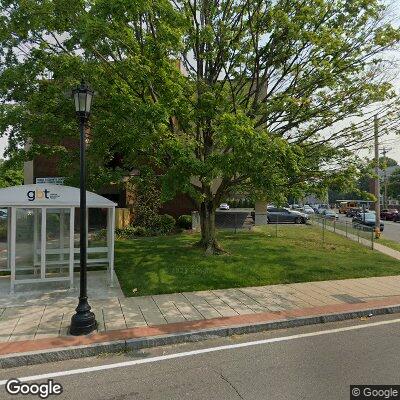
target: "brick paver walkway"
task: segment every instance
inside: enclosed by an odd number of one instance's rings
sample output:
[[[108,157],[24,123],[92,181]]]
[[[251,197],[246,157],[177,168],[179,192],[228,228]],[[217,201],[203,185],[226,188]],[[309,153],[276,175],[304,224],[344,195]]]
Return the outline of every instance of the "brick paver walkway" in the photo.
[[[313,282],[207,291],[127,298],[111,298],[103,300],[91,300],[91,304],[99,323],[99,332],[180,322],[202,320],[222,317],[244,315],[259,313],[300,309],[330,305],[364,303],[400,295],[400,276],[392,276],[330,281]],[[67,335],[68,326],[76,304],[75,300],[62,300],[52,303],[32,306],[0,307],[0,342],[15,341],[49,338]]]

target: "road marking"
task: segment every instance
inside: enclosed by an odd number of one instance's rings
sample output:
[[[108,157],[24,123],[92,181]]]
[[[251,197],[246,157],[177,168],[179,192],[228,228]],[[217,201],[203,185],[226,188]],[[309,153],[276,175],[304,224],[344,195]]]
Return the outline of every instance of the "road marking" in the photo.
[[[399,323],[400,319],[394,319],[396,320],[382,321],[360,325],[332,329],[294,335],[267,339],[227,345],[172,354],[142,359],[116,363],[84,368],[49,373],[18,378],[21,382],[38,381],[58,377],[76,375],[80,374],[107,370],[132,366],[179,358],[192,356],[220,351],[235,349],[266,344],[281,342],[304,338],[357,330],[378,326]],[[0,380],[0,387],[6,384],[7,380]]]

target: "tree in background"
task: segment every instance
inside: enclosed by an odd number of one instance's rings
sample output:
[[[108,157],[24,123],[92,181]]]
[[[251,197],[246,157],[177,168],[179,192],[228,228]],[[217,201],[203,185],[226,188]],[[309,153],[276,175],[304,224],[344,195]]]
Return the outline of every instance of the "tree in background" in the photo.
[[[398,165],[397,161],[389,157],[380,157],[379,162],[380,160],[380,168],[382,169],[386,169],[387,167],[398,166]]]
[[[388,180],[387,191],[388,196],[394,199],[395,199],[399,200],[400,194],[400,167],[393,171]]]
[[[328,186],[346,184],[357,171],[357,162],[348,145],[362,142],[363,137],[357,129],[333,130],[335,122],[360,114],[364,107],[392,96],[391,86],[382,79],[382,53],[399,41],[399,31],[383,21],[383,3],[377,0],[312,0],[305,2],[294,0],[218,0],[146,0],[123,2],[114,0],[80,1],[29,1],[3,0],[0,6],[0,33],[1,55],[0,96],[8,102],[1,109],[0,130],[11,133],[11,144],[14,148],[31,139],[30,156],[36,151],[63,151],[61,138],[76,136],[72,107],[63,95],[84,74],[98,91],[93,111],[90,152],[92,177],[95,182],[112,181],[143,164],[162,174],[163,197],[171,197],[178,192],[186,192],[197,202],[201,221],[201,246],[210,254],[221,252],[215,230],[215,210],[220,200],[238,192],[250,193],[253,197],[282,200],[290,194],[299,198],[307,192],[325,191]],[[186,71],[179,71],[174,60],[182,60]],[[40,141],[46,131],[46,144]],[[120,162],[114,163],[117,154]]]
[[[144,170],[141,175],[131,180],[130,184],[134,184],[136,199],[133,212],[134,216],[134,224],[147,228],[157,225],[159,214],[159,210],[161,206],[161,192],[157,178],[152,170]]]
[[[22,163],[13,163],[8,160],[4,160],[0,159],[0,188],[4,188],[6,187],[19,185],[23,184],[24,175],[23,174],[23,168]]]
[[[333,203],[341,199],[370,200],[375,200],[375,196],[374,193],[370,193],[371,187],[371,182],[376,176],[374,171],[375,161],[368,158],[360,167],[358,171],[358,177],[354,186],[354,183],[348,186],[344,192],[340,187],[330,187],[329,192],[329,201]],[[397,160],[387,157],[380,157],[379,162],[381,171],[387,169],[385,168],[398,166]],[[397,179],[395,176],[392,185],[392,189],[389,189],[390,183],[390,177],[388,183],[388,195],[392,197],[395,190]],[[384,186],[385,182],[381,178],[381,192],[384,193]]]

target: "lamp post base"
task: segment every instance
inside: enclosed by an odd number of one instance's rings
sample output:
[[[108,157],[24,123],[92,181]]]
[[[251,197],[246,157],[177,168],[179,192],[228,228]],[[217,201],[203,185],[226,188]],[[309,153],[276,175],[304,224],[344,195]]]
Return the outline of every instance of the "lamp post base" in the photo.
[[[86,335],[96,330],[98,325],[96,320],[95,315],[91,310],[91,308],[86,299],[80,299],[78,307],[76,309],[76,313],[72,316],[70,328],[69,333],[72,335],[77,336],[82,335]]]

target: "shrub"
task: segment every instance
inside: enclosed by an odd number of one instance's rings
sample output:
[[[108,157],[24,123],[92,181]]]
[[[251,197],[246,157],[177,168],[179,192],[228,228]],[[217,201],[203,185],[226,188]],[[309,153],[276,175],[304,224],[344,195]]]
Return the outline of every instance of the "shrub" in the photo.
[[[149,229],[144,227],[128,226],[124,228],[117,228],[115,231],[115,235],[117,239],[131,239],[135,237],[140,237],[149,236],[153,235],[153,231]]]
[[[247,198],[245,199],[245,203],[244,207],[247,208],[253,208],[254,206],[254,204],[252,200]]]
[[[159,216],[156,226],[152,227],[155,231],[164,234],[170,233],[174,229],[176,221],[175,220],[173,216],[166,214],[164,214]]]
[[[107,239],[107,229],[99,229],[93,236],[93,240],[98,241],[103,241]]]
[[[115,234],[116,238],[121,239],[131,239],[137,237],[142,237],[162,235],[172,232],[175,227],[175,219],[171,216],[166,214],[164,215],[159,215],[156,220],[151,227],[143,226],[135,226],[131,225],[124,228],[119,228],[115,230]]]
[[[170,220],[163,226],[161,226],[150,228],[139,226],[129,226],[124,228],[116,229],[115,233],[116,239],[132,239],[136,237],[144,237],[162,235],[166,234],[171,232],[174,226],[174,224],[171,229]]]
[[[192,216],[190,215],[182,215],[178,217],[177,222],[177,227],[181,228],[182,229],[191,229],[192,227]]]
[[[154,231],[151,229],[144,227],[139,226],[135,227],[131,227],[134,228],[130,230],[130,237],[128,238],[136,237],[134,236],[139,237],[154,236]]]
[[[1,224],[0,227],[0,239],[7,239],[7,225],[5,224]]]

